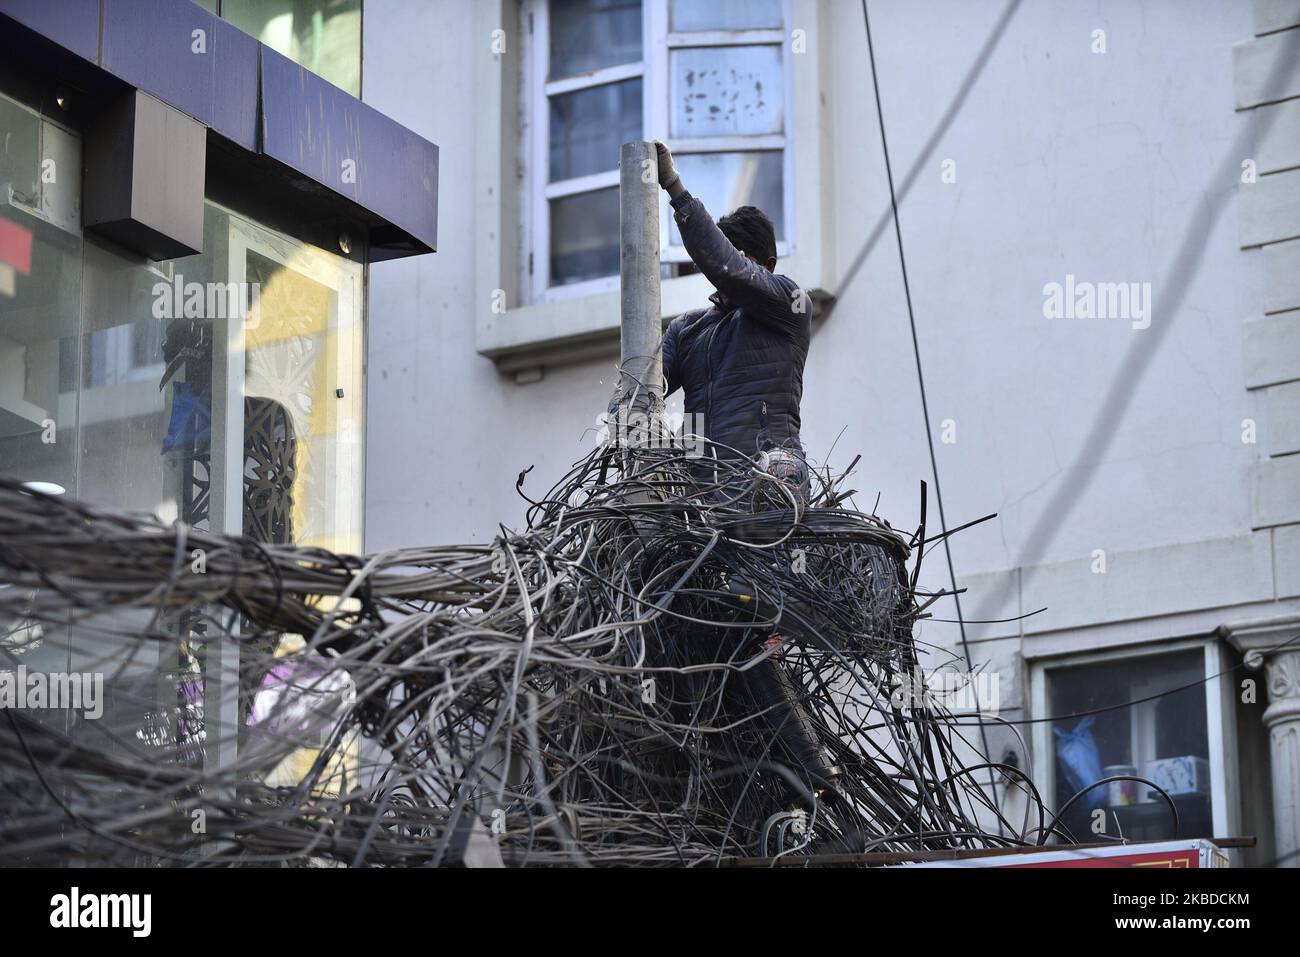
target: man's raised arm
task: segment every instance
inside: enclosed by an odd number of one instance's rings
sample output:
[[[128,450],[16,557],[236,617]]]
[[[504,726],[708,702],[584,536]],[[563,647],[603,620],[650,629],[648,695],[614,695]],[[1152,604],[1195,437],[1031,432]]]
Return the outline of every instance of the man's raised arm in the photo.
[[[745,307],[752,317],[769,324],[790,328],[808,320],[806,296],[789,277],[778,276],[737,249],[722,232],[702,204],[686,190],[673,164],[671,154],[665,144],[656,140],[659,182],[669,195],[683,243],[693,262],[722,295],[734,303]]]

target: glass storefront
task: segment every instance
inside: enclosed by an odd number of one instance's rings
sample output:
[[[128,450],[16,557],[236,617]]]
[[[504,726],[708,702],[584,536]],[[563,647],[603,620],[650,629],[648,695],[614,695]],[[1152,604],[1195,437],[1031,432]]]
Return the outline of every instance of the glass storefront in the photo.
[[[11,99],[0,97],[0,474],[91,503],[272,543],[299,543],[352,554],[362,550],[364,408],[363,266],[266,227],[212,202],[205,207],[204,253],[163,263],[148,261],[80,229],[80,139],[77,133]],[[93,733],[134,753],[155,748],[163,760],[224,762],[233,756],[205,745],[204,724],[223,723],[222,748],[235,741],[230,729],[245,722],[250,688],[258,680],[231,642],[205,642],[198,617],[166,623],[179,641],[166,647],[132,640],[131,622],[114,619],[123,640],[82,640],[72,627],[61,634],[20,622],[0,622],[0,669],[106,673],[106,708]],[[47,715],[77,734],[77,714]]]
[[[295,542],[351,552],[361,548],[363,385],[362,266],[254,223],[212,203],[205,208],[205,253],[162,263],[144,261],[47,214],[41,191],[80,190],[77,171],[41,185],[40,142],[77,136],[8,99],[0,98],[0,450],[0,473],[59,487],[83,500],[208,526],[211,511],[222,517],[216,528],[273,542]],[[238,486],[210,473],[214,455],[220,468],[240,477]]]

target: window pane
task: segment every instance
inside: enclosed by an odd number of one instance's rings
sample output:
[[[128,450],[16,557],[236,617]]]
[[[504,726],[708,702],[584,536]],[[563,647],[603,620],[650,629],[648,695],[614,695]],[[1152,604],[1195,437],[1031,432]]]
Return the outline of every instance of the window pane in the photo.
[[[202,255],[175,259],[165,268],[126,262],[111,248],[89,237],[85,246],[83,268],[85,292],[81,341],[80,422],[81,471],[78,497],[98,504],[176,518],[200,528],[208,527],[209,448],[213,416],[210,399],[212,383],[211,336],[200,320],[172,322],[154,315],[155,290],[171,289],[170,275],[183,275],[183,282],[207,282],[209,265]],[[175,357],[186,355],[169,370],[166,356]],[[200,359],[197,351],[210,350]]]
[[[685,32],[712,30],[737,30],[782,27],[781,0],[671,0],[671,17],[672,31]]]
[[[700,200],[715,219],[743,205],[753,205],[764,211],[773,221],[778,241],[784,240],[783,163],[781,150],[740,153],[680,154],[673,159],[684,183],[692,194]],[[681,246],[681,238],[674,220],[670,218],[670,240],[673,245]]]
[[[550,181],[554,182],[618,168],[620,144],[642,138],[642,80],[636,79],[550,97]]]
[[[290,541],[345,552],[362,550],[363,382],[362,376],[361,267],[316,248],[289,245],[282,236],[251,228],[243,263],[246,280],[258,289],[258,318],[245,331],[244,460],[244,534],[262,541]]]
[[[60,228],[49,211],[79,206],[80,176],[58,176],[55,184],[41,184],[41,143],[53,141],[51,124],[26,108],[0,96],[0,473],[28,482],[40,482],[76,494],[77,331],[81,302],[82,240],[73,229]],[[58,169],[80,168],[79,144],[73,137],[76,158]]]
[[[38,210],[40,205],[40,155],[41,119],[37,114],[8,99],[0,98],[0,130],[3,134],[0,144],[0,205]]]
[[[619,271],[619,223],[618,190],[614,188],[579,194],[551,201],[551,285],[561,285],[599,277],[616,275]]]
[[[642,14],[640,0],[551,0],[549,7],[550,53],[549,78],[554,79],[569,77],[612,66],[638,62],[642,59]]]
[[[222,17],[263,43],[354,96],[360,96],[361,28],[362,0],[223,0],[221,7]]]
[[[1207,725],[1205,703],[1203,652],[1199,649],[1170,655],[1056,669],[1048,672],[1048,706],[1052,714],[1062,715],[1112,708],[1093,715],[1054,722],[1052,732],[1057,807],[1088,785],[1106,777],[1129,774],[1152,780],[1170,793],[1179,814],[1179,836],[1201,836],[1211,834]],[[1174,838],[1173,818],[1166,803],[1156,792],[1137,782],[1116,782],[1091,790],[1071,806],[1061,821],[1078,842],[1093,839],[1091,824],[1095,810],[1104,810],[1107,835],[1137,840]],[[1115,707],[1138,701],[1130,707]]]
[[[781,47],[774,45],[759,46],[707,47],[674,50],[671,55],[671,136],[692,137],[781,133],[784,125]]]

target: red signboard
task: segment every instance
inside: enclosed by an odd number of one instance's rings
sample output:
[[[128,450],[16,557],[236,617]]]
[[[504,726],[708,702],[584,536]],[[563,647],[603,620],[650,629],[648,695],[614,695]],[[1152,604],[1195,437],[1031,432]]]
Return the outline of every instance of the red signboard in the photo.
[[[1182,850],[1150,853],[1135,853],[1092,858],[1082,857],[1066,860],[1041,861],[1036,863],[1016,863],[1007,865],[1008,867],[1031,868],[1110,868],[1133,867],[1200,868],[1200,852],[1195,850]]]
[[[953,860],[929,861],[907,865],[917,867],[1091,868],[1216,868],[1229,866],[1228,856],[1210,840],[1192,839],[1102,846],[1066,846],[1051,848],[1032,848]]]

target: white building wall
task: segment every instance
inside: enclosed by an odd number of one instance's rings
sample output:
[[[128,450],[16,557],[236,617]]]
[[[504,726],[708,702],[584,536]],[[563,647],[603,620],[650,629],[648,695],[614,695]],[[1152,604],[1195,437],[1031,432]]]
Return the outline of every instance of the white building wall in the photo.
[[[1004,671],[1003,705],[1017,708],[1025,701],[1023,658],[1211,632],[1227,619],[1300,611],[1300,484],[1293,459],[1297,422],[1294,250],[1278,241],[1300,233],[1294,222],[1300,123],[1292,101],[1261,139],[1258,105],[1269,67],[1297,36],[1293,3],[1215,0],[1028,0],[1019,4],[982,67],[976,61],[1008,6],[999,0],[872,0],[872,25],[938,465],[950,526],[996,511],[998,519],[954,537],[952,551],[967,617],[1006,617],[1048,607],[1025,622],[969,627],[974,657]],[[476,352],[476,240],[486,189],[476,118],[498,107],[478,90],[485,19],[472,0],[374,0],[365,6],[365,100],[441,146],[440,252],[372,267],[370,275],[367,547],[482,540],[523,519],[515,475],[532,464],[529,489],[545,489],[591,446],[583,434],[606,404],[617,358],[547,366],[541,381],[523,386]],[[853,486],[899,529],[916,526],[921,479],[931,483],[931,529],[939,523],[889,202],[859,0],[825,0],[820,40],[827,203],[827,291],[838,298],[816,327],[805,378],[804,437],[810,456],[840,466],[864,454]],[[1153,311],[1148,329],[1126,319],[1045,319],[1044,285],[1077,281],[1150,283]],[[934,551],[923,579],[934,589],[948,584],[941,551]],[[1249,194],[1239,175],[1247,158],[1265,175]],[[953,629],[928,623],[922,637],[951,644]],[[1257,442],[1243,442],[1243,420],[1256,422]],[[943,161],[955,162],[956,182],[942,182]],[[946,419],[956,442],[941,441]],[[1279,100],[1298,90],[1263,91]]]
[[[1006,5],[991,1],[874,2],[872,6],[884,107],[902,206],[904,238],[948,520],[953,524],[996,510],[1000,519],[955,538],[953,556],[962,575],[1081,558],[1100,548],[1111,552],[1242,535],[1251,529],[1250,470],[1262,450],[1241,440],[1243,418],[1265,418],[1264,402],[1244,389],[1243,320],[1261,310],[1260,257],[1239,249],[1234,180],[1215,179],[1248,118],[1234,113],[1233,40],[1254,33],[1250,2],[1022,3],[933,150],[923,155]],[[370,279],[369,546],[485,538],[521,514],[513,489],[517,470],[535,464],[530,483],[552,480],[585,449],[580,436],[604,405],[615,359],[548,367],[542,382],[521,386],[474,351],[474,194],[476,125],[475,53],[484,44],[470,0],[377,0],[366,7],[365,99],[442,146],[440,250],[436,255],[374,266]],[[860,6],[855,0],[828,0],[830,82],[825,90],[832,126],[833,274],[839,299],[816,333],[806,374],[805,437],[810,453],[842,464],[864,452],[859,486],[899,528],[916,522],[919,479],[931,479],[910,337],[886,193]],[[1155,318],[1147,330],[1123,320],[1044,319],[1043,286],[1069,274],[1081,281],[1151,283]],[[1049,511],[1092,429],[1106,441],[1066,508]],[[1187,283],[1172,286],[1176,254],[1212,207]],[[1108,422],[1104,400],[1118,388],[1132,394],[1119,416]],[[941,182],[943,160],[955,161],[957,183]],[[859,269],[850,270],[868,236],[876,237]],[[945,419],[955,424],[956,443],[940,441]],[[1091,52],[1098,29],[1106,31],[1106,53]]]
[[[372,266],[370,275],[368,373],[367,547],[371,549],[427,542],[474,542],[491,540],[499,524],[521,525],[523,503],[514,491],[517,472],[535,463],[532,482],[554,482],[580,454],[582,430],[604,409],[616,360],[552,370],[536,385],[519,386],[474,351],[475,121],[474,50],[491,39],[476,36],[473,0],[377,0],[365,6],[364,97],[367,102],[440,146],[439,253]]]

